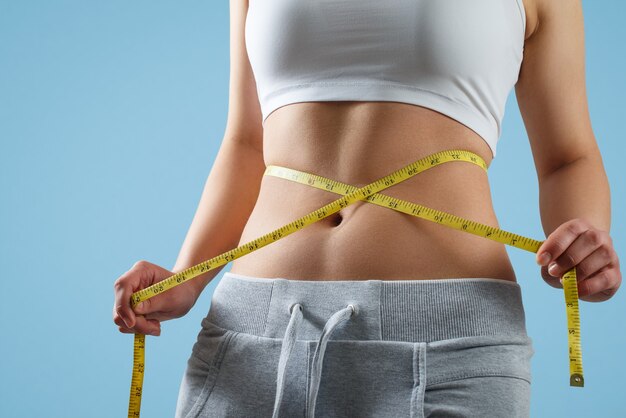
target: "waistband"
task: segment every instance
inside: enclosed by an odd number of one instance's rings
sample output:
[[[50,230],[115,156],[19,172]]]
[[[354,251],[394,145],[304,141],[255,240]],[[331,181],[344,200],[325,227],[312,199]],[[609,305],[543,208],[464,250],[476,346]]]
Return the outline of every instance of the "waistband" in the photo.
[[[426,280],[360,280],[318,281],[255,277],[226,272],[215,288],[206,320],[222,328],[264,337],[283,338],[290,322],[293,307],[298,304],[304,314],[298,332],[299,339],[317,340],[327,321],[334,313],[349,306],[352,312],[349,326],[337,326],[333,333],[333,339],[358,340],[379,340],[423,342],[482,335],[526,334],[525,313],[519,284],[508,280],[487,278],[450,278]]]

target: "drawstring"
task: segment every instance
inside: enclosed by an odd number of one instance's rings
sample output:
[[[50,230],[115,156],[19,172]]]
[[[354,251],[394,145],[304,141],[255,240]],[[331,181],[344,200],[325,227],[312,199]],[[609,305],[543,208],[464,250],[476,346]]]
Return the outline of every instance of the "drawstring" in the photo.
[[[312,372],[309,390],[309,397],[307,400],[307,416],[313,418],[316,400],[322,372],[322,363],[327,343],[332,332],[339,323],[350,318],[355,310],[354,305],[348,305],[348,306],[334,313],[327,321],[322,332],[315,351],[312,366]]]
[[[290,306],[291,316],[290,320],[284,335],[281,352],[278,365],[277,384],[276,394],[273,414],[272,418],[278,418],[279,409],[282,398],[284,386],[284,375],[288,359],[295,344],[297,329],[301,322],[303,317],[302,312],[302,306],[296,303]]]
[[[330,336],[338,324],[350,318],[355,311],[355,307],[351,304],[336,312],[328,319],[322,331],[315,350],[312,365],[312,370],[308,393],[307,404],[307,418],[313,418],[321,377],[324,353]],[[302,313],[303,307],[298,303],[290,305],[289,310],[291,314],[290,320],[284,335],[278,366],[276,395],[273,414],[272,418],[278,418],[279,411],[284,389],[284,376],[288,359],[295,344],[296,340],[297,329],[301,324],[303,317]]]

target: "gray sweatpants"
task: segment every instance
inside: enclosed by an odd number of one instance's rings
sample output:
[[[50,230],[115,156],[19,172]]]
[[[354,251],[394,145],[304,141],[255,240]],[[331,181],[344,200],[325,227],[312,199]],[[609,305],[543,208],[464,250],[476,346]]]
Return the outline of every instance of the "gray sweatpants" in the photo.
[[[528,417],[530,408],[531,357],[534,353],[532,341],[527,334],[520,286],[516,282],[486,278],[418,280],[308,281],[244,276],[226,272],[214,290],[208,315],[204,320],[181,383],[175,417],[508,417]]]

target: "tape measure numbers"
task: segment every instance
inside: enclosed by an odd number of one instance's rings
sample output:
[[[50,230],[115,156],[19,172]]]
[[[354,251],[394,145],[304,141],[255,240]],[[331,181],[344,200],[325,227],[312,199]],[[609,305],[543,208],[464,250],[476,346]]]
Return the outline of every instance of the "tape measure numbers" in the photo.
[[[410,202],[388,196],[381,193],[377,193],[368,196],[365,200],[383,207],[387,207],[410,215],[431,221],[462,231],[470,233],[521,249],[536,253],[543,242],[522,236],[447,213]],[[568,328],[568,339],[570,367],[570,386],[584,387],[582,364],[582,356],[580,334],[580,322],[578,300],[578,288],[575,267],[565,273],[562,279],[565,299]],[[355,191],[356,187],[319,176],[297,170],[279,166],[268,166],[265,174],[312,186],[324,190],[346,195]],[[458,159],[478,164],[477,159],[470,155],[469,160],[464,158]],[[469,154],[473,154],[467,151],[454,151]],[[484,162],[478,165],[486,169]]]
[[[344,196],[296,220],[247,243],[217,256],[181,271],[157,283],[131,294],[131,305],[134,306],[189,280],[272,243],[333,214],[356,201],[362,200],[447,226],[505,244],[536,253],[542,242],[469,220],[444,212],[378,193],[383,190],[435,166],[451,161],[466,161],[479,166],[487,171],[486,162],[479,156],[467,150],[446,150],[429,155],[361,188],[356,187],[317,175],[279,166],[268,166],[264,174],[282,178],[343,195]],[[574,267],[563,276],[563,283],[568,323],[568,337],[570,368],[570,385],[580,387],[584,385],[581,347],[577,281]],[[141,401],[144,370],[145,334],[135,334],[134,343],[134,357],[128,416],[139,417]]]

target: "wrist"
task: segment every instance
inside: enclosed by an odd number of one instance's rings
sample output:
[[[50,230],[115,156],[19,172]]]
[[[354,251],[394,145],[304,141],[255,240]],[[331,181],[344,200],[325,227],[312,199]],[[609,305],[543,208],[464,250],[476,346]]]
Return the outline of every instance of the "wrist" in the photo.
[[[197,299],[203,291],[207,284],[216,276],[220,269],[214,269],[209,271],[198,276],[196,276],[190,279],[184,284],[187,288],[194,296]],[[175,274],[190,267],[176,267],[171,271]]]

